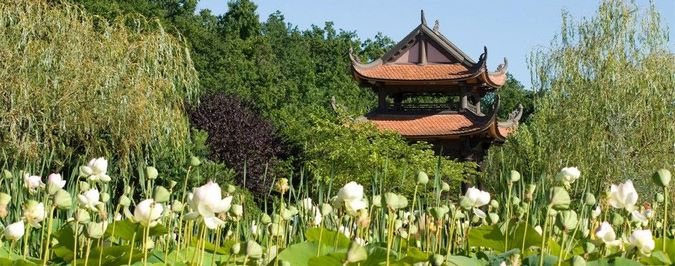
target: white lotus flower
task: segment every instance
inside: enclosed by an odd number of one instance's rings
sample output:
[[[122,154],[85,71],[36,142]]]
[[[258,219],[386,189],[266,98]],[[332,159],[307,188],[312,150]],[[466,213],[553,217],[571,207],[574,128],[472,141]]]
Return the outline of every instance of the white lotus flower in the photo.
[[[579,178],[581,174],[577,167],[565,167],[557,174],[556,178],[564,183],[569,185],[573,183]]]
[[[544,234],[543,233],[542,227],[539,225],[538,225],[534,227],[534,230],[540,235]]]
[[[233,197],[229,196],[225,198],[222,198],[222,191],[218,184],[210,181],[206,184],[197,188],[193,188],[192,196],[189,201],[189,204],[193,211],[194,212],[188,214],[189,217],[201,216],[203,219],[206,226],[210,229],[214,229],[225,223],[214,214],[226,212],[230,209]]]
[[[19,220],[21,221],[16,222],[5,227],[4,232],[4,237],[8,240],[12,241],[16,241],[22,238],[24,234],[25,230],[25,226],[23,220]]]
[[[491,198],[490,194],[488,192],[482,191],[474,187],[470,187],[466,192],[465,197],[469,199],[472,203],[472,207],[477,208],[485,205],[489,203]]]
[[[363,190],[363,186],[362,186],[357,183],[353,181],[348,183],[343,187],[339,190],[337,196],[339,201],[357,201],[362,199],[364,194]]]
[[[24,175],[24,187],[28,188],[29,190],[33,191],[39,188],[40,188],[40,186],[44,184],[42,181],[40,176],[25,174]]]
[[[251,222],[253,223],[252,224],[250,230],[252,235],[255,236],[259,236],[260,232],[257,224],[255,220]]]
[[[31,200],[24,205],[23,216],[30,226],[35,228],[39,228],[41,227],[40,223],[45,219],[46,213],[45,208],[43,203],[39,203],[35,201]]]
[[[314,216],[312,222],[313,225],[319,226],[321,224],[322,218],[321,212],[320,212],[319,208],[314,207]]]
[[[638,248],[638,249],[643,255],[650,256],[651,252],[655,247],[655,242],[653,238],[650,230],[635,230],[631,235],[628,240],[629,244]]]
[[[301,199],[300,206],[302,210],[307,211],[311,209],[312,207],[312,199],[308,197],[302,200]]]
[[[346,211],[350,215],[355,216],[358,212],[360,210],[367,208],[368,204],[365,200],[361,199],[359,200],[352,200],[346,201],[344,202]]]
[[[161,203],[157,203],[152,199],[145,199],[136,205],[134,212],[134,220],[144,226],[149,227],[153,227],[158,224],[158,219],[162,217],[162,212],[163,214],[164,209]]]
[[[111,179],[107,174],[108,161],[102,157],[98,157],[100,158],[93,159],[89,161],[88,165],[81,167],[81,171],[88,176],[89,180],[96,181],[109,182]]]
[[[56,173],[53,173],[48,176],[48,180],[47,184],[50,186],[52,186],[60,188],[64,188],[66,184],[66,181],[62,179],[62,177],[61,175]]]
[[[96,205],[100,203],[100,194],[98,190],[96,189],[91,189],[83,193],[78,195],[78,200],[81,205],[85,208],[92,210],[96,210]]]
[[[477,208],[485,205],[489,203],[491,198],[489,193],[478,189],[474,187],[470,187],[466,192],[465,197],[469,202],[473,208],[473,211],[475,215],[481,218],[485,218],[486,214],[481,210]]]
[[[635,189],[631,180],[627,180],[625,183],[617,185],[611,185],[610,193],[608,201],[611,206],[615,208],[624,209],[630,212],[634,209],[638,199],[638,195]]]
[[[595,232],[595,236],[604,243],[609,246],[617,246],[621,245],[621,241],[620,239],[616,239],[616,234],[612,227],[608,222],[604,221],[600,225]]]

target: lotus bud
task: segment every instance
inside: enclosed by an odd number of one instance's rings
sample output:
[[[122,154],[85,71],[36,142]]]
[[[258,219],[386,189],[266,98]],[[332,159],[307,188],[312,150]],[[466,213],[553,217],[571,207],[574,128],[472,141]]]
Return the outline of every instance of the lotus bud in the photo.
[[[421,185],[425,185],[429,182],[429,178],[427,174],[424,172],[420,171],[418,174],[417,179],[417,184]]]
[[[446,192],[450,190],[450,187],[448,183],[444,182],[442,182],[441,185],[441,191],[442,191]]]
[[[419,230],[417,226],[415,225],[409,225],[408,230],[409,228],[409,233],[413,235],[418,233],[418,229]]]
[[[430,211],[433,217],[437,220],[442,220],[445,215],[449,212],[449,209],[446,207],[440,206],[442,207],[432,207]]]
[[[656,184],[657,184],[663,187],[668,187],[671,180],[671,174],[669,170],[665,169],[660,169],[655,173],[653,174],[652,178]]]
[[[600,205],[599,207],[598,205],[591,213],[591,217],[594,219],[598,218],[601,214],[602,209],[601,211]]]
[[[494,210],[495,208],[495,210],[499,208],[499,202],[493,199],[493,200],[490,201],[490,205]]]
[[[535,189],[536,191],[536,185],[534,184],[528,184],[526,191],[526,195],[525,197],[528,202],[530,202],[533,200]]]
[[[72,198],[69,192],[65,191],[67,190],[60,189],[54,196],[54,203],[59,209],[66,210],[71,208],[72,204]]]
[[[657,193],[655,197],[656,197],[656,202],[661,203],[663,203],[665,200],[664,194],[660,193]]]
[[[596,200],[594,195],[593,194],[586,192],[584,198],[584,204],[588,206],[591,206],[596,204]]]
[[[3,171],[3,178],[6,179],[10,179],[14,176],[13,175],[9,170],[5,169]]]
[[[575,211],[570,210],[566,210],[564,211],[560,211],[559,214],[559,219],[556,220],[559,222],[559,225],[563,230],[568,231],[576,229],[576,228],[578,224],[578,217]]]
[[[264,225],[270,224],[272,221],[271,217],[267,214],[262,214],[261,219],[261,223]]]
[[[567,191],[562,187],[553,187],[551,189],[549,198],[550,206],[556,209],[568,209],[570,204],[571,204],[571,200],[569,195]]]
[[[510,175],[510,182],[513,183],[518,182],[520,180],[521,176],[519,172],[515,170],[511,170]]]
[[[347,254],[347,256],[346,261],[350,263],[355,263],[357,262],[366,260],[368,256],[366,249],[362,246],[358,244],[354,241],[353,240],[350,244]]]
[[[184,208],[184,207],[183,203],[177,200],[174,200],[171,205],[172,211],[177,212],[182,212]]]
[[[101,238],[104,234],[106,230],[108,224],[106,220],[102,222],[97,222],[99,223],[92,222],[88,223],[87,226],[87,234],[90,238],[97,239]]]
[[[374,195],[373,198],[373,206],[379,208],[383,207],[382,206],[382,199],[381,195]]]
[[[4,233],[4,237],[8,240],[13,241],[17,241],[23,237],[25,230],[25,226],[23,220],[21,220],[17,222],[9,225],[5,228]]]
[[[388,192],[384,194],[384,196],[385,202],[388,208],[394,210],[396,210],[399,205],[398,202],[399,198],[397,194],[390,192]]]
[[[491,212],[491,213],[488,214],[488,217],[491,224],[494,225],[498,223],[499,221],[499,215],[496,213]]]
[[[403,195],[398,195],[398,199],[397,201],[398,205],[398,209],[402,209],[407,207],[408,206],[408,202],[407,198]]]
[[[231,253],[234,254],[239,254],[239,253],[241,250],[241,245],[238,241],[237,243],[234,243],[231,248]]]
[[[481,217],[477,216],[479,215],[474,215],[470,218],[472,218],[471,221],[471,223],[477,223],[481,221]]]
[[[131,201],[126,195],[122,195],[120,198],[119,204],[124,207],[126,207],[130,206],[131,202]]]
[[[90,190],[90,186],[89,183],[82,181],[81,182],[80,180],[79,185],[80,192],[85,192],[89,190]]]
[[[326,203],[322,203],[320,207],[320,211],[321,215],[325,216],[330,214],[331,212],[332,214],[333,209],[331,205]]]
[[[151,166],[147,166],[145,170],[146,178],[150,180],[155,180],[158,176],[158,171],[155,167]]]
[[[201,163],[201,162],[199,158],[195,156],[191,156],[190,161],[191,166],[196,167],[202,164]]]
[[[162,186],[156,186],[154,190],[154,199],[155,201],[160,203],[167,202],[170,200],[171,193],[165,188]]]
[[[239,217],[239,218],[243,216],[243,206],[239,204],[233,204],[231,207],[231,212],[234,216]]]
[[[439,254],[435,254],[431,256],[430,255],[429,262],[430,262],[432,266],[440,266],[444,264],[445,260],[445,256]]]
[[[62,175],[53,173],[48,176],[47,187],[48,192],[50,195],[54,195],[58,190],[63,188],[64,186],[65,188],[66,181],[62,179]]]
[[[620,214],[615,212],[612,217],[612,225],[616,227],[620,227],[624,222],[624,218]]]
[[[256,242],[252,240],[247,241],[246,254],[249,258],[258,259],[262,257],[263,253],[263,249],[261,245],[260,245]]]
[[[227,192],[231,194],[235,192],[236,191],[236,187],[232,185],[227,185],[226,190]]]
[[[468,198],[464,196],[461,196],[460,202],[460,206],[465,209],[468,210],[472,208],[473,206],[473,202]]]

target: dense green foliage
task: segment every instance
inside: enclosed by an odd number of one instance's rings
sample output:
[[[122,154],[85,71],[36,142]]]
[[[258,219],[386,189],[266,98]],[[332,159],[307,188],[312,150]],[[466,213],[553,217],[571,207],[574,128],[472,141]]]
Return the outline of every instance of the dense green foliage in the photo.
[[[81,156],[88,157],[106,155],[121,163],[120,175],[129,175],[131,163],[170,157],[180,163],[190,151],[189,127],[183,104],[194,100],[198,89],[197,76],[187,51],[179,39],[165,32],[159,23],[134,16],[122,16],[110,22],[92,17],[80,8],[69,5],[52,5],[39,1],[19,1],[0,5],[0,80],[0,162],[2,168],[19,167],[36,172],[59,171],[64,167],[69,171]]]
[[[675,112],[675,61],[672,53],[667,50],[667,38],[653,6],[645,11],[623,1],[607,1],[601,5],[596,16],[575,21],[563,13],[563,29],[550,48],[536,51],[531,58],[534,85],[543,94],[536,102],[536,111],[528,125],[520,127],[517,134],[502,147],[491,150],[489,161],[489,175],[500,175],[502,170],[515,169],[524,171],[528,177],[544,173],[550,175],[563,166],[572,165],[580,167],[595,190],[608,182],[637,176],[636,185],[648,190],[645,184],[649,173],[645,170],[668,166],[675,162]]]

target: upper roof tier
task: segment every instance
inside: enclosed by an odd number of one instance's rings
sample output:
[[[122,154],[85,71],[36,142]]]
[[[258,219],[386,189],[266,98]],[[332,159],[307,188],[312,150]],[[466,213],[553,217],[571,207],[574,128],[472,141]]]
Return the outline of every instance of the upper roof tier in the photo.
[[[440,33],[437,20],[433,29],[428,27],[422,11],[421,24],[417,27],[382,57],[370,63],[361,63],[350,49],[350,58],[352,62],[352,71],[355,78],[365,84],[402,85],[415,85],[454,86],[464,84],[474,85],[489,90],[499,88],[506,82],[507,62],[504,57],[504,63],[499,65],[495,71],[488,71],[486,64],[487,58],[487,47],[476,62],[473,60]]]

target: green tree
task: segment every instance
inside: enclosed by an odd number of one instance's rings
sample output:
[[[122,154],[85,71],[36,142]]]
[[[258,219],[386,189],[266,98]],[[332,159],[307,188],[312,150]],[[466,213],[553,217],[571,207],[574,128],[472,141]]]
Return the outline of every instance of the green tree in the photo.
[[[529,126],[521,126],[516,134],[504,146],[490,149],[488,174],[499,176],[501,171],[515,169],[526,172],[525,176],[532,177],[542,174],[552,176],[561,168],[567,166],[579,166],[583,178],[593,189],[606,190],[607,183],[633,179],[637,187],[647,191],[650,187],[649,175],[658,168],[670,167],[675,160],[675,84],[674,80],[675,66],[674,56],[667,48],[667,35],[659,23],[659,15],[653,5],[643,9],[624,1],[608,0],[600,5],[596,16],[575,21],[563,12],[563,27],[550,48],[535,51],[530,59],[534,85],[542,94],[535,103],[536,112],[532,116]]]

